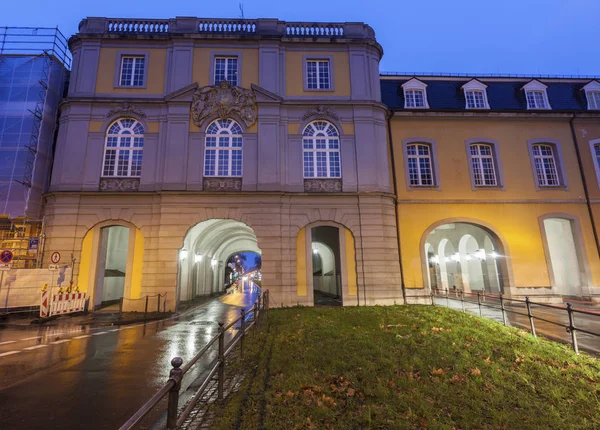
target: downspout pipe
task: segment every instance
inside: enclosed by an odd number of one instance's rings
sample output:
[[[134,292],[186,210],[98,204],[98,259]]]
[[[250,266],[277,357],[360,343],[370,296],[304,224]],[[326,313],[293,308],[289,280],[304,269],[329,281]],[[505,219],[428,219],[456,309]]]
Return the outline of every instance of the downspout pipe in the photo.
[[[598,256],[600,259],[600,243],[597,230],[596,225],[593,214],[585,172],[583,166],[581,154],[577,137],[574,126],[574,121],[577,115],[573,114],[569,122],[571,132],[576,154],[577,159],[585,196],[588,211],[597,250]]]
[[[387,117],[388,143],[391,157],[392,177],[393,183],[394,203],[396,222],[396,231],[400,273],[402,295],[404,304],[407,304],[406,292],[402,257],[401,242],[399,226],[400,221],[399,217],[398,198],[397,186],[396,167],[394,149],[391,127],[391,119],[395,111],[391,109]]]

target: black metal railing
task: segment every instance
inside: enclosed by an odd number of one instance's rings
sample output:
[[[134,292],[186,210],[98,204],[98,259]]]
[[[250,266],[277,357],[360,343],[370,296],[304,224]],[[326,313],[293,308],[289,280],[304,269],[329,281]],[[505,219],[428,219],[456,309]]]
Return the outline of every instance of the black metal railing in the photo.
[[[527,317],[529,322],[529,327],[533,336],[537,337],[535,324],[535,320],[539,320],[554,325],[565,328],[566,332],[571,335],[571,345],[576,354],[579,354],[579,347],[577,337],[577,332],[600,338],[600,333],[587,330],[581,327],[577,327],[575,323],[575,315],[585,315],[598,318],[598,327],[600,327],[600,314],[573,307],[572,303],[566,303],[566,307],[547,303],[533,302],[527,295],[524,300],[505,296],[504,294],[495,294],[482,292],[470,293],[459,290],[446,290],[432,289],[431,294],[432,304],[435,304],[434,298],[438,298],[445,299],[448,308],[450,300],[460,300],[462,311],[466,313],[465,303],[477,304],[479,311],[479,315],[483,316],[482,311],[482,307],[490,308],[500,311],[504,325],[507,326],[507,313]],[[566,312],[568,317],[568,324],[565,324],[535,315],[533,311],[533,306],[538,306],[544,308],[548,308]],[[477,302],[473,301],[476,297]]]
[[[151,308],[150,309],[151,313],[155,309],[157,313],[161,313],[161,306],[162,308],[162,313],[166,313],[166,299],[167,293],[162,294],[158,293],[158,294],[144,296],[137,299],[132,299],[121,297],[119,301],[119,316],[122,316],[123,312],[123,308],[124,300],[133,301],[145,301],[144,312],[144,320],[147,319],[147,315],[149,311],[150,300],[152,298],[156,298],[156,308]],[[161,302],[161,297],[164,298]]]
[[[223,322],[219,322],[218,334],[213,337],[193,358],[184,365],[182,357],[174,357],[171,361],[172,368],[169,375],[169,379],[163,387],[134,414],[126,423],[121,426],[120,430],[134,429],[142,420],[168,393],[167,420],[167,429],[174,429],[180,427],[188,417],[216,374],[217,380],[217,395],[219,400],[223,400],[226,359],[236,346],[240,344],[240,357],[243,359],[244,339],[248,331],[268,314],[269,304],[269,291],[265,290],[258,298],[248,313],[242,308],[240,316],[225,326]],[[179,399],[182,379],[185,375],[207,352],[218,341],[218,358],[196,391],[183,410],[179,413]],[[239,331],[226,346],[225,342],[225,333],[238,323],[240,323]]]

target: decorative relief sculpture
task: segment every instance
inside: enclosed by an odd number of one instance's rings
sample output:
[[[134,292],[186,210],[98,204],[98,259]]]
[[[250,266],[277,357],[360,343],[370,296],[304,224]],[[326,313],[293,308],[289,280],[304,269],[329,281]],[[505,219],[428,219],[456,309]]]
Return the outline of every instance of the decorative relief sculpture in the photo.
[[[203,185],[204,191],[242,191],[242,178],[204,178]]]
[[[208,116],[216,113],[220,118],[224,119],[234,114],[241,118],[248,127],[255,123],[257,118],[256,109],[256,99],[253,91],[239,87],[232,87],[230,83],[226,81],[222,81],[218,86],[207,86],[199,88],[194,92],[191,106],[193,122],[199,127],[203,120]]]
[[[342,183],[341,179],[304,179],[304,188],[305,192],[342,192]]]
[[[125,192],[139,191],[140,180],[139,178],[100,178],[100,191]]]
[[[318,105],[316,109],[311,110],[307,112],[302,116],[302,120],[305,121],[311,119],[324,119],[331,118],[339,121],[339,117],[336,113],[329,110],[330,109],[321,105]]]
[[[125,117],[135,115],[143,118],[147,117],[145,113],[137,109],[134,105],[127,102],[123,102],[122,106],[114,108],[108,111],[106,115],[107,118],[119,113],[119,116]]]

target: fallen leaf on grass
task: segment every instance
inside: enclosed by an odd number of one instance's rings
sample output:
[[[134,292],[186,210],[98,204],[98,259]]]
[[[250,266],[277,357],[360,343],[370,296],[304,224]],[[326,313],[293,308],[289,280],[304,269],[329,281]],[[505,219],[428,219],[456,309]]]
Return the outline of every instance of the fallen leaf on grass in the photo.
[[[294,396],[294,392],[290,391],[289,391],[285,394],[289,397],[293,397]]]
[[[444,375],[445,373],[444,369],[443,368],[435,369],[435,368],[430,372],[434,375]]]
[[[475,368],[470,370],[470,375],[473,376],[481,376],[481,372],[479,368]]]
[[[352,388],[348,388],[347,393],[349,397],[353,397],[355,393],[355,390]]]

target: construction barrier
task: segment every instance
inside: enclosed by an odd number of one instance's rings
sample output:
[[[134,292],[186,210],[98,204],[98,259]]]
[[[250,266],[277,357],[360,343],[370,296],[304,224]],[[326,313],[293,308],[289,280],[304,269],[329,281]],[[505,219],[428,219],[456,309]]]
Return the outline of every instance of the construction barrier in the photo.
[[[85,306],[86,298],[86,293],[65,293],[53,294],[51,302],[49,299],[49,292],[47,291],[42,291],[40,309],[40,317],[45,317],[83,311]]]

